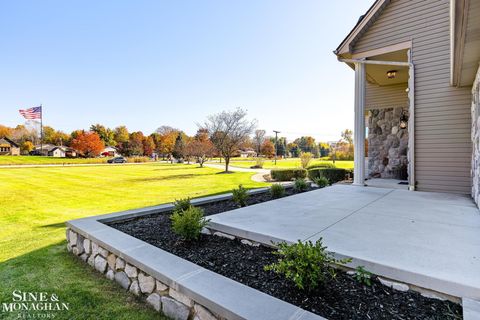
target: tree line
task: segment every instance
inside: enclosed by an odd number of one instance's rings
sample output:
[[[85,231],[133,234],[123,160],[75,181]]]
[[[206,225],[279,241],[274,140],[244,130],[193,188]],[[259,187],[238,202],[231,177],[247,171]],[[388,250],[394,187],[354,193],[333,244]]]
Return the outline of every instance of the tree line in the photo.
[[[348,160],[353,158],[353,151],[352,132],[348,129],[342,132],[342,139],[334,144],[325,142],[317,143],[312,136],[302,136],[290,142],[284,137],[279,137],[276,142],[273,136],[268,136],[265,130],[257,129],[257,121],[247,119],[247,112],[241,108],[231,111],[224,111],[207,117],[206,121],[198,126],[198,130],[194,136],[189,136],[182,130],[168,126],[162,126],[149,135],[145,135],[142,131],[129,132],[127,126],[121,126],[110,128],[100,124],[92,124],[88,130],[76,130],[69,134],[48,126],[43,126],[43,143],[47,144],[68,146],[76,150],[83,157],[98,157],[107,145],[114,147],[124,156],[146,156],[172,160],[195,161],[202,165],[210,157],[222,157],[225,161],[227,171],[231,157],[238,156],[239,150],[252,150],[258,155],[269,158],[277,157],[297,157],[304,153],[310,153],[315,157],[333,157],[339,160]],[[37,130],[20,124],[14,128],[0,125],[0,137],[6,136],[18,143],[21,147],[23,153],[28,154],[39,141]]]

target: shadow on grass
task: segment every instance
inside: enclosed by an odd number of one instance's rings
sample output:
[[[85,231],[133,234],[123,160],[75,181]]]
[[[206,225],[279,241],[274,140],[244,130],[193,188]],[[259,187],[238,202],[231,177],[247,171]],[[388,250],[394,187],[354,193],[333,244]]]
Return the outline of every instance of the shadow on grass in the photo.
[[[50,228],[54,229],[59,228],[65,228],[65,222],[59,222],[61,223],[57,223],[45,225],[40,226],[40,228]]]
[[[152,171],[171,171],[180,170],[197,169],[202,169],[198,166],[194,166],[192,165],[186,166],[182,164],[168,164],[169,167],[159,169],[155,169]],[[174,166],[175,167],[170,167],[170,166]]]
[[[129,181],[136,182],[140,182],[159,181],[180,180],[196,177],[200,177],[214,175],[217,173],[211,173],[209,174],[179,174],[167,176],[157,177],[134,178],[129,180]]]
[[[138,319],[144,320],[151,319],[167,319],[147,306],[141,300],[126,292],[114,282],[110,281],[78,258],[67,252],[66,247],[66,241],[61,241],[0,263],[0,303],[7,303],[12,302],[12,291],[17,290],[24,292],[45,292],[57,295],[60,302],[69,303],[69,310],[57,311],[38,311],[8,312],[2,312],[0,318],[4,319],[33,318],[39,318],[39,314],[53,313],[56,319]]]

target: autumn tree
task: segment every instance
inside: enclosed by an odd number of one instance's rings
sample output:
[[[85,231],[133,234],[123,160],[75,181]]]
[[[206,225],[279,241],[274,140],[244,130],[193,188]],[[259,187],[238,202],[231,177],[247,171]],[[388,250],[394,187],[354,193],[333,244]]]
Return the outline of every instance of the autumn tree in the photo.
[[[203,165],[207,160],[207,159],[213,155],[214,147],[212,143],[209,139],[201,139],[195,138],[187,144],[185,150],[185,154],[195,158],[196,162],[199,163],[200,167],[203,167]]]
[[[268,158],[273,158],[275,155],[275,148],[273,143],[269,140],[265,140],[262,145],[261,148],[261,154]]]
[[[104,142],[105,145],[114,146],[116,145],[115,136],[115,131],[100,124],[94,124],[96,125],[91,125],[90,130],[90,131],[95,132],[99,135],[100,139]]]
[[[132,156],[142,156],[144,153],[143,144],[144,136],[142,132],[140,131],[136,131],[138,132],[132,132],[130,135],[128,143],[127,151],[127,155]]]
[[[256,126],[256,121],[250,121],[246,118],[247,112],[239,108],[233,111],[224,111],[220,113],[209,116],[202,127],[208,130],[210,139],[215,147],[224,159],[225,161],[225,172],[228,172],[229,163],[231,158],[238,149],[241,144],[248,139],[249,135],[252,133]]]
[[[14,129],[3,125],[0,125],[0,138],[6,137],[11,138],[12,136],[13,130]]]
[[[146,156],[152,156],[152,155],[155,150],[155,144],[154,140],[152,136],[147,136],[149,137],[144,137],[143,142],[143,154]]]
[[[21,153],[24,154],[29,154],[34,148],[34,144],[30,141],[25,141],[20,145]]]
[[[76,132],[76,136],[71,143],[71,147],[77,151],[84,157],[95,157],[99,155],[103,150],[105,146],[103,142],[100,138],[98,134],[94,132],[87,132],[84,131],[80,132]]]
[[[118,145],[129,141],[129,132],[126,126],[119,126],[114,129],[114,138],[113,138],[116,143],[116,145]]]
[[[160,143],[156,143],[158,147],[158,153],[162,155],[163,158],[168,157],[173,153],[174,148],[177,136],[180,131],[180,130],[167,126],[160,126],[156,131],[156,133],[160,135],[159,136]]]

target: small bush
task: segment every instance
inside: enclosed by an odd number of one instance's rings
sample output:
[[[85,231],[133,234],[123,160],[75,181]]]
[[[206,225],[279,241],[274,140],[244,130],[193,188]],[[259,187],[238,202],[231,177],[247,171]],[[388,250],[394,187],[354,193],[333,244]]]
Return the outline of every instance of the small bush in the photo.
[[[179,212],[184,211],[192,207],[191,203],[190,198],[182,198],[184,199],[175,200],[174,204],[174,208],[173,211],[175,212]]]
[[[346,176],[347,170],[339,168],[315,168],[317,169],[312,169],[308,171],[308,176],[313,182],[316,178],[323,177],[327,178],[330,183],[335,183],[339,181],[345,180]]]
[[[251,166],[251,168],[255,169],[259,169],[263,168],[265,160],[264,158],[258,157],[256,158],[255,159],[256,162],[254,166]]]
[[[272,198],[276,199],[277,198],[283,197],[285,193],[285,187],[280,184],[273,184],[270,189],[270,191]]]
[[[312,153],[308,152],[307,152],[300,154],[301,167],[305,169],[307,168],[312,159]]]
[[[307,190],[308,189],[308,185],[305,179],[303,178],[297,178],[294,183],[294,189],[298,192],[302,192]]]
[[[177,234],[187,241],[195,240],[199,238],[202,229],[208,224],[209,220],[205,219],[202,209],[191,206],[187,209],[182,211],[176,211],[172,214],[170,218],[172,223],[172,230]]]
[[[368,286],[371,286],[371,283],[372,273],[368,271],[363,267],[365,266],[358,266],[355,271],[355,273],[354,278],[359,282]]]
[[[329,181],[326,177],[320,176],[322,177],[317,177],[313,179],[313,181],[318,187],[323,188],[329,185]]]
[[[247,202],[249,195],[246,189],[240,184],[238,188],[232,190],[232,200],[236,203],[241,207],[243,207],[247,206]]]
[[[142,163],[151,161],[151,158],[144,156],[136,156],[132,157],[128,157],[127,160],[128,163]]]
[[[303,290],[311,290],[322,284],[336,277],[335,269],[330,266],[330,264],[344,264],[350,261],[349,259],[338,260],[334,258],[333,254],[327,251],[327,247],[322,245],[322,237],[314,244],[310,241],[303,243],[299,240],[298,243],[290,244],[280,242],[278,250],[274,254],[279,256],[278,261],[270,265],[264,267],[265,270],[270,270],[282,275],[287,279],[294,282],[297,287]]]
[[[302,168],[296,168],[292,169],[279,169],[271,170],[271,178],[277,181],[290,181],[297,178],[306,178],[307,176],[307,170]]]
[[[321,168],[336,168],[336,166],[332,163],[324,162],[326,163],[318,163],[309,165],[307,169],[310,170],[310,169]]]

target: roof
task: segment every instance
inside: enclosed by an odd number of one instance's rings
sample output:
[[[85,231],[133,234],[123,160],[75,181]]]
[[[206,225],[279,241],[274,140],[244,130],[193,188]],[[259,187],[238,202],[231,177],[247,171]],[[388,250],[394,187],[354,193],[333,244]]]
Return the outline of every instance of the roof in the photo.
[[[334,52],[336,55],[340,55],[350,53],[352,48],[354,44],[358,39],[368,28],[375,20],[391,0],[376,0],[364,15],[360,16],[360,17],[356,24],[346,37],[343,40]]]
[[[18,144],[6,137],[4,137],[1,139],[0,140],[4,140],[6,141],[11,145],[18,148],[19,146]]]

